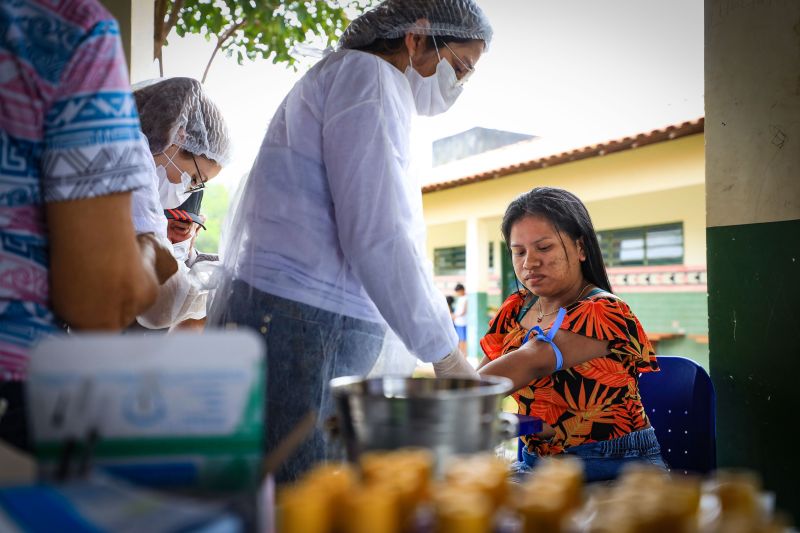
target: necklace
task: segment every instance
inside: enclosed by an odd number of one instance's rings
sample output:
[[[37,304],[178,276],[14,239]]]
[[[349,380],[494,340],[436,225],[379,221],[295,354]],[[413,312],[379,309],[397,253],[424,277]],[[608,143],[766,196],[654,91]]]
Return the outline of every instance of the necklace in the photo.
[[[537,300],[538,307],[537,318],[537,323],[541,323],[544,317],[552,315],[558,312],[559,308],[558,307],[554,310],[548,313],[544,313],[541,303],[541,298]],[[584,292],[592,283],[587,283],[582,289],[574,300],[570,304],[578,300],[582,296]]]

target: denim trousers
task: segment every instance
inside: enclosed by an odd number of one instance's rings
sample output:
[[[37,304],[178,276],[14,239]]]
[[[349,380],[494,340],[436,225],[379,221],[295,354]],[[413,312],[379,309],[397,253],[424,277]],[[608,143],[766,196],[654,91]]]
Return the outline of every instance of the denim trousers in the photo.
[[[28,452],[32,450],[29,438],[29,432],[26,409],[25,392],[25,383],[21,381],[0,381],[0,439],[24,451]]]
[[[563,454],[579,458],[583,463],[586,482],[603,481],[616,479],[624,467],[632,463],[648,463],[667,470],[667,466],[661,454],[661,450],[653,428],[646,428],[615,439],[585,444],[566,449]],[[540,461],[544,459],[523,449],[522,453],[524,466],[520,463],[518,472],[527,471],[535,467]]]
[[[343,445],[325,431],[324,424],[336,412],[329,390],[329,381],[336,377],[351,375],[367,376],[380,354],[385,332],[384,325],[338,314],[262,292],[241,281],[234,281],[231,293],[217,326],[226,327],[233,325],[251,328],[264,338],[267,352],[265,444],[267,454],[276,447],[310,410],[315,410],[318,416],[318,423],[311,437],[302,443],[275,475],[276,483],[292,482],[318,462],[343,458]]]

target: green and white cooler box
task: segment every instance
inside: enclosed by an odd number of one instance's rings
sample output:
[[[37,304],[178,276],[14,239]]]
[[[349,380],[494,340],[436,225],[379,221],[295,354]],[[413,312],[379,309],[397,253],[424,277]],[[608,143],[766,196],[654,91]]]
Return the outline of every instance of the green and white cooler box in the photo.
[[[225,492],[256,488],[260,477],[264,432],[264,345],[258,336],[246,331],[221,331],[202,334],[180,333],[163,336],[78,335],[47,340],[38,345],[31,354],[27,394],[33,439],[42,477],[48,480],[65,473],[75,476],[87,461],[111,474],[140,484],[162,488],[185,488]]]

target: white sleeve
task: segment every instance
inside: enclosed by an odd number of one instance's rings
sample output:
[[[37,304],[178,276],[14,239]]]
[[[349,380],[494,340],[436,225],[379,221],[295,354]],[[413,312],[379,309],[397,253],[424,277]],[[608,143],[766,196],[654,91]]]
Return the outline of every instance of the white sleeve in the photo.
[[[413,194],[420,195],[421,191],[407,183],[409,115],[397,86],[374,60],[365,59],[355,64],[346,76],[340,75],[328,93],[323,128],[323,159],[332,196],[340,246],[350,266],[387,323],[413,354],[427,362],[438,361],[453,351],[458,342],[445,297],[436,289],[422,254],[414,238],[414,228],[423,223],[420,212],[413,207]]]
[[[167,222],[160,202],[157,185],[158,181],[155,164],[150,152],[146,137],[141,133],[139,141],[148,155],[146,163],[149,180],[146,185],[133,190],[131,197],[132,220],[136,233],[153,233],[157,236],[166,239],[167,235]]]

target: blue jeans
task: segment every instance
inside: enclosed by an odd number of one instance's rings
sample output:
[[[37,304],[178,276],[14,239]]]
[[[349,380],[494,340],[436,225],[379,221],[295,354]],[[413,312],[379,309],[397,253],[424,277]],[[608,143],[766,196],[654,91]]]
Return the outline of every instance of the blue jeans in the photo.
[[[0,380],[0,439],[26,452],[33,451],[29,437],[28,419],[26,410],[25,383],[21,381],[6,381]]]
[[[648,463],[667,470],[667,466],[661,454],[661,450],[653,428],[646,428],[615,439],[586,444],[569,448],[563,454],[577,457],[583,461],[586,482],[603,481],[616,479],[623,468],[627,465],[633,463]],[[524,467],[519,463],[518,472],[526,471],[535,467],[543,458],[522,449]]]
[[[328,436],[323,427],[326,420],[334,414],[335,407],[329,392],[329,381],[333,378],[348,375],[366,375],[372,368],[380,353],[385,332],[385,326],[334,313],[262,292],[241,281],[235,281],[218,327],[233,324],[251,328],[264,338],[267,346],[266,409],[266,453],[272,451],[310,410],[316,410],[318,417],[317,427],[311,437],[302,443],[275,475],[276,481],[282,483],[295,480],[319,461],[343,458],[343,447]]]

